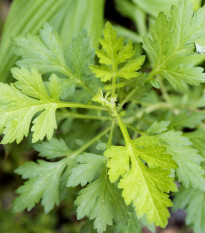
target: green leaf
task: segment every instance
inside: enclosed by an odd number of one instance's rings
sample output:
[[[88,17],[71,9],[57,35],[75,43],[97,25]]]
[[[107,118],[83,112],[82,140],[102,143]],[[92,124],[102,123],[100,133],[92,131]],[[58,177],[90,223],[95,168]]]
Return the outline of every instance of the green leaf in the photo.
[[[179,209],[185,209],[186,214],[186,224],[192,228],[194,232],[195,233],[204,233],[205,231],[205,192],[204,192],[190,188],[188,189],[183,188],[185,187],[181,187],[174,200],[174,205],[173,210],[175,211]]]
[[[205,82],[205,74],[203,73],[204,69],[200,67],[194,67],[191,65],[179,65],[181,66],[174,67],[170,65],[165,68],[161,69],[161,76],[166,78],[173,87],[177,89],[180,88],[188,89],[186,88],[188,87],[187,84],[188,84],[192,86],[198,86],[202,83]]]
[[[61,73],[62,75],[70,78],[69,81],[62,79],[61,83],[63,84],[63,91],[62,95],[64,99],[69,96],[69,94],[65,95],[65,91],[67,92],[69,91],[64,89],[70,85],[72,85],[69,87],[73,93],[75,93],[75,88],[77,85],[86,89],[92,96],[96,87],[89,89],[88,86],[94,84],[89,67],[89,65],[94,63],[94,52],[90,48],[89,39],[85,30],[83,30],[79,33],[77,37],[74,37],[68,49],[63,49],[62,42],[57,34],[49,24],[45,24],[43,29],[40,32],[39,36],[28,35],[26,38],[21,36],[16,38],[16,53],[23,58],[17,62],[18,66],[29,68],[35,68],[41,72],[42,74],[46,73],[55,72]]]
[[[78,206],[77,211],[77,219],[81,219],[86,216],[91,220],[94,219],[94,227],[98,233],[101,233],[105,231],[107,226],[113,225],[113,219],[118,222],[126,222],[125,216],[123,216],[127,214],[127,208],[122,199],[120,191],[116,188],[114,184],[110,183],[109,179],[106,173],[105,169],[103,169],[102,173],[96,180],[89,184],[83,189],[80,191],[79,195],[76,200],[74,204]]]
[[[44,207],[45,213],[48,213],[54,206],[59,204],[59,188],[60,178],[63,171],[66,165],[65,159],[58,162],[46,162],[42,160],[39,160],[38,163],[31,162],[27,162],[14,171],[25,179],[29,179],[23,186],[19,187],[16,192],[20,195],[14,200],[13,206],[13,212],[19,212],[25,210],[23,209],[31,210],[35,205],[37,203],[42,199],[41,203]]]
[[[20,69],[16,68],[13,68],[12,71],[14,77],[17,81],[16,83],[10,85],[1,83],[0,86],[1,93],[0,102],[1,109],[0,111],[1,121],[0,126],[0,130],[4,135],[2,142],[4,144],[10,143],[16,140],[18,144],[23,138],[23,137],[28,135],[31,122],[36,113],[41,113],[32,121],[33,125],[31,129],[33,133],[33,142],[37,142],[38,140],[42,140],[46,135],[49,141],[50,140],[57,126],[56,121],[55,113],[58,106],[61,89],[57,76],[53,75],[51,76],[48,87],[50,94],[46,91],[41,76],[36,69],[32,69],[31,72],[24,68]]]
[[[167,153],[171,155],[172,155],[173,160],[177,163],[178,167],[176,171],[179,181],[183,183],[185,187],[193,186],[196,189],[204,190],[205,188],[205,172],[201,166],[201,164],[204,160],[199,154],[197,150],[192,147],[192,144],[190,140],[186,137],[182,136],[182,132],[180,131],[170,130],[171,131],[161,132],[165,130],[162,125],[162,129],[158,128],[158,135],[156,130],[153,132],[151,132],[151,129],[147,129],[150,134],[154,133],[155,137],[159,140],[159,143],[163,146],[167,148]],[[153,127],[152,125],[151,128]]]
[[[193,129],[198,126],[200,126],[202,122],[205,118],[205,114],[198,112],[182,111],[177,115],[173,115],[173,119],[171,125],[172,126],[178,129],[186,127],[189,128],[193,128]]]
[[[7,80],[11,68],[14,64],[18,57],[14,55],[14,50],[12,47],[12,38],[20,35],[23,36],[29,33],[33,35],[37,33],[44,24],[44,23],[49,22],[59,34],[63,41],[64,49],[66,49],[71,42],[74,35],[75,37],[84,27],[88,32],[92,47],[97,47],[99,42],[98,41],[102,31],[104,16],[103,18],[105,0],[85,0],[87,1],[81,0],[76,1],[70,0],[55,0],[47,1],[37,0],[33,1],[23,0],[14,0],[12,4],[5,24],[1,41],[0,54],[1,67],[0,68],[1,78],[2,82]]]
[[[63,157],[71,153],[71,151],[68,147],[63,139],[52,138],[50,141],[43,142],[40,144],[35,144],[33,147],[35,150],[39,152],[38,156],[44,157],[47,159],[52,159],[60,157]]]
[[[73,168],[71,172],[71,176],[69,178],[67,185],[69,187],[74,187],[80,184],[82,185],[80,186],[84,186],[88,183],[91,183],[102,171],[102,166],[103,168],[106,161],[105,157],[89,153],[85,153],[82,155],[77,157],[77,161],[79,164],[77,167]]]
[[[0,52],[0,56],[1,68],[0,66],[1,81],[6,81],[10,72],[10,68],[16,63],[17,57],[14,53],[14,49],[12,46],[12,39],[18,35],[24,35],[27,33],[36,34],[43,25],[46,22],[50,21],[59,11],[65,7],[66,2],[70,2],[67,0],[61,0],[57,1],[53,0],[49,1],[35,0],[36,1],[20,0],[14,0],[11,5],[7,19],[4,28],[1,41]]]
[[[118,146],[113,146],[105,151],[105,156],[109,158],[107,165],[109,169],[109,176],[112,183],[120,179],[118,187],[123,189],[122,195],[124,198],[127,205],[132,203],[135,207],[138,216],[140,217],[146,214],[149,222],[153,222],[158,226],[165,227],[167,223],[167,219],[169,215],[167,208],[173,205],[169,198],[167,193],[171,191],[177,191],[176,185],[174,184],[173,179],[170,177],[171,171],[169,170],[177,167],[176,163],[172,160],[171,155],[165,154],[166,148],[160,146],[157,140],[154,136],[147,136],[145,135],[131,142],[126,147]],[[147,167],[142,161],[142,160],[147,162]]]
[[[96,53],[99,59],[101,66],[96,65],[94,66],[90,66],[92,71],[95,73],[97,78],[100,78],[103,83],[109,81],[113,78],[119,77],[127,79],[138,77],[139,75],[138,71],[141,67],[145,60],[145,56],[141,56],[137,58],[134,57],[135,53],[135,50],[131,42],[124,45],[123,42],[123,38],[117,38],[117,32],[114,30],[109,22],[106,22],[105,28],[103,32],[104,38],[100,40],[102,47],[101,49],[96,49]]]
[[[132,232],[138,233],[142,233],[141,225],[139,219],[137,217],[135,212],[133,211],[132,213],[131,211],[128,217],[127,215],[128,223],[126,226],[122,224],[121,223],[117,224],[116,229],[117,227],[117,233],[123,232],[124,233],[134,233]]]
[[[38,36],[29,35],[25,37],[20,36],[15,39],[16,50],[16,54],[23,58],[17,62],[17,66],[22,66],[28,68],[34,68],[38,69],[41,73],[45,73],[49,72],[54,71],[62,72],[63,68],[67,66],[65,61],[63,49],[61,41],[58,35],[49,24],[45,24],[43,29],[40,32],[39,38]]]
[[[94,63],[94,60],[95,54],[93,50],[91,50],[90,45],[90,41],[88,37],[87,32],[86,30],[81,30],[83,31],[80,31],[77,37],[73,37],[72,42],[69,47],[66,53],[66,60],[68,61],[68,65],[72,71],[73,74],[80,78],[83,78],[83,76],[87,76],[90,75],[91,72],[89,68],[89,65]]]
[[[187,62],[184,62],[187,56],[192,55],[195,47],[194,43],[198,39],[205,38],[205,28],[203,23],[202,23],[205,19],[205,7],[201,8],[194,14],[190,1],[183,0],[178,3],[178,5],[171,8],[171,17],[169,18],[162,13],[159,14],[157,19],[156,19],[155,23],[151,24],[150,30],[150,34],[144,37],[144,47],[150,58],[154,67],[153,71],[153,75],[160,75],[168,80],[173,87],[178,88],[187,88],[187,84],[194,85],[199,85],[200,83],[205,81],[205,76],[203,72],[203,69],[198,67],[194,68],[193,65],[183,65]]]

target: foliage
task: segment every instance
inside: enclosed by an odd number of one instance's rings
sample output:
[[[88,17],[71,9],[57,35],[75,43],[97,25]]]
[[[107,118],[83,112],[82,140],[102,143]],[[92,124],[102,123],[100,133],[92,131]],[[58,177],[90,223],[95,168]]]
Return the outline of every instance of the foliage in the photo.
[[[20,57],[16,67],[11,69],[12,76],[17,80],[9,85],[4,83],[0,83],[0,127],[3,139],[1,144],[22,143],[23,139],[29,149],[33,148],[40,153],[41,160],[26,162],[16,169],[16,173],[27,181],[15,191],[18,195],[13,204],[14,212],[32,209],[37,203],[41,203],[46,214],[66,198],[71,188],[80,189],[74,203],[77,209],[77,220],[82,219],[82,232],[140,232],[143,225],[166,227],[170,214],[168,208],[173,206],[170,196],[178,192],[176,181],[181,186],[174,202],[177,208],[186,208],[188,214],[187,223],[193,226],[196,233],[204,231],[203,208],[200,204],[205,192],[204,149],[204,93],[202,84],[205,80],[203,68],[188,64],[187,59],[195,52],[194,41],[205,37],[204,18],[205,6],[194,13],[192,4],[188,1],[183,0],[172,7],[169,17],[162,11],[150,26],[150,30],[143,38],[143,45],[124,41],[122,37],[118,37],[117,32],[108,21],[106,24],[100,42],[101,47],[95,50],[97,57],[96,61],[85,29],[78,33],[66,48],[64,46],[66,38],[62,38],[47,22],[37,35],[17,36],[14,40],[16,54]],[[93,222],[93,228],[89,223],[84,224],[87,218]],[[202,216],[195,221],[193,215]],[[146,52],[147,58],[142,53]],[[193,209],[195,214],[189,211]]]

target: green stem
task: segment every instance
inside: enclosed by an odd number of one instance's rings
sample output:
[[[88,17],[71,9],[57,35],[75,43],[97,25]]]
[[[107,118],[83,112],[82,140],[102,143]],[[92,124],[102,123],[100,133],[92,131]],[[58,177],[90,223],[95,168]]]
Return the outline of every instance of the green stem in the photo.
[[[113,133],[114,129],[116,123],[114,119],[112,122],[110,133],[107,144],[107,148],[110,148],[108,147],[112,146]]]
[[[94,143],[102,137],[107,133],[110,131],[111,127],[111,126],[109,127],[95,137],[93,138],[88,142],[80,148],[74,152],[74,155],[73,153],[72,158],[75,157],[83,152]]]
[[[127,128],[129,128],[134,131],[138,133],[139,134],[143,134],[143,132],[132,126],[128,124],[125,124]]]
[[[115,109],[114,113],[117,119],[120,129],[126,143],[126,145],[129,145],[130,144],[130,140],[131,140],[126,127],[121,118],[116,110]]]
[[[104,107],[93,105],[84,104],[78,103],[62,102],[58,103],[56,103],[58,109],[59,108],[65,107],[74,108],[78,108],[91,109],[102,110],[107,111],[108,109]]]
[[[61,116],[59,117],[69,117],[79,119],[86,119],[99,120],[106,121],[110,121],[114,118],[111,117],[103,116],[90,115],[86,115],[82,114],[74,113],[67,111],[68,112],[63,112],[57,113]]]

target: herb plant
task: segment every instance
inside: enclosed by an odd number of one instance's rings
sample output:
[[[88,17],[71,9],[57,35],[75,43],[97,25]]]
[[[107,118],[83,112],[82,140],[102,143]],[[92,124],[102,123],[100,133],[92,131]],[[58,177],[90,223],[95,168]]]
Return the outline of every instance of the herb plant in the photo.
[[[173,206],[170,196],[176,193],[174,209],[187,208],[187,223],[192,225],[196,233],[205,232],[204,205],[205,192],[204,149],[204,132],[203,128],[205,97],[201,84],[205,82],[203,68],[192,65],[193,57],[195,53],[195,43],[198,39],[205,38],[205,6],[194,13],[192,3],[186,0],[181,0],[177,6],[172,6],[169,16],[161,12],[151,25],[149,33],[144,36],[142,44],[125,43],[109,22],[106,23],[100,43],[100,48],[94,51],[90,48],[88,35],[84,29],[75,37],[67,49],[63,49],[63,43],[58,35],[49,24],[45,24],[38,36],[29,35],[17,37],[14,41],[16,54],[21,57],[16,66],[10,70],[16,82],[9,84],[0,83],[0,128],[3,135],[2,144],[19,143],[27,136],[27,144],[33,143],[33,147],[42,158],[35,162],[28,161],[14,171],[28,181],[16,190],[18,195],[13,204],[14,212],[32,209],[39,201],[47,214],[64,199],[67,186],[72,193],[72,187],[82,187],[76,198],[77,218],[82,219],[86,217],[93,221],[94,228],[99,232],[140,232],[143,225],[166,227],[170,214],[168,208]],[[179,191],[176,184],[180,184]]]

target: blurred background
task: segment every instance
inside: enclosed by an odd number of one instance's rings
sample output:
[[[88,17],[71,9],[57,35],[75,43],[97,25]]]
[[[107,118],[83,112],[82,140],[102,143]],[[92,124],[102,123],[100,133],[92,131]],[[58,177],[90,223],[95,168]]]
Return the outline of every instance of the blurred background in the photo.
[[[39,205],[30,212],[25,212],[18,214],[13,214],[11,210],[13,200],[15,196],[15,189],[23,183],[20,177],[16,176],[13,171],[26,160],[35,160],[37,157],[36,153],[30,148],[26,141],[17,146],[13,144],[5,146],[0,145],[0,233],[79,233],[77,232],[91,233],[90,226],[82,221],[76,221],[75,208],[73,204],[76,194],[75,190],[66,190],[64,194],[65,197],[61,204],[48,214],[44,214],[42,209]],[[94,6],[94,1],[90,0],[69,0],[65,1],[65,9],[58,8],[52,18],[45,18],[45,21],[53,22],[54,26],[61,35],[69,41],[76,32],[82,27],[86,27],[92,40],[93,47],[97,47],[97,42],[100,35],[105,20],[109,20],[116,26],[119,35],[123,35],[125,38],[130,39],[137,43],[142,41],[143,34],[147,31],[148,25],[156,16],[160,10],[167,12],[171,4],[177,2],[177,0],[107,0],[99,0],[99,5]],[[24,16],[23,12],[24,4],[18,9],[14,9],[8,14],[12,1],[10,0],[0,0],[0,67],[1,81],[7,81],[10,79],[9,74],[10,67],[14,64],[16,59],[12,52],[11,39],[9,38],[19,34],[23,34],[30,32],[36,34],[42,24],[37,27],[35,22],[29,27],[21,29],[17,26],[23,24],[22,20]],[[185,212],[181,210],[172,214],[166,229],[157,229],[156,233],[191,233],[192,231],[185,226]],[[75,8],[80,11],[84,18],[73,18],[72,12]],[[90,15],[89,9],[94,16],[95,10],[97,15],[96,22],[93,22],[93,18],[89,20],[85,19]],[[199,0],[193,0],[195,10],[204,3]],[[16,0],[15,4],[19,3],[32,4],[32,0]],[[8,22],[4,29],[4,33],[2,34],[3,28],[8,15]],[[144,226],[143,233],[150,233],[150,231]],[[69,25],[64,24],[63,17],[65,10],[65,22],[69,21]],[[62,19],[56,24],[58,18]],[[69,31],[69,38],[66,36]],[[76,1],[80,4],[75,5]],[[40,3],[44,4],[44,0]],[[35,14],[39,14],[37,10]],[[75,22],[75,26],[71,24]],[[48,0],[46,2],[53,1]],[[71,11],[69,9],[73,7]],[[7,59],[4,59],[6,55]]]

